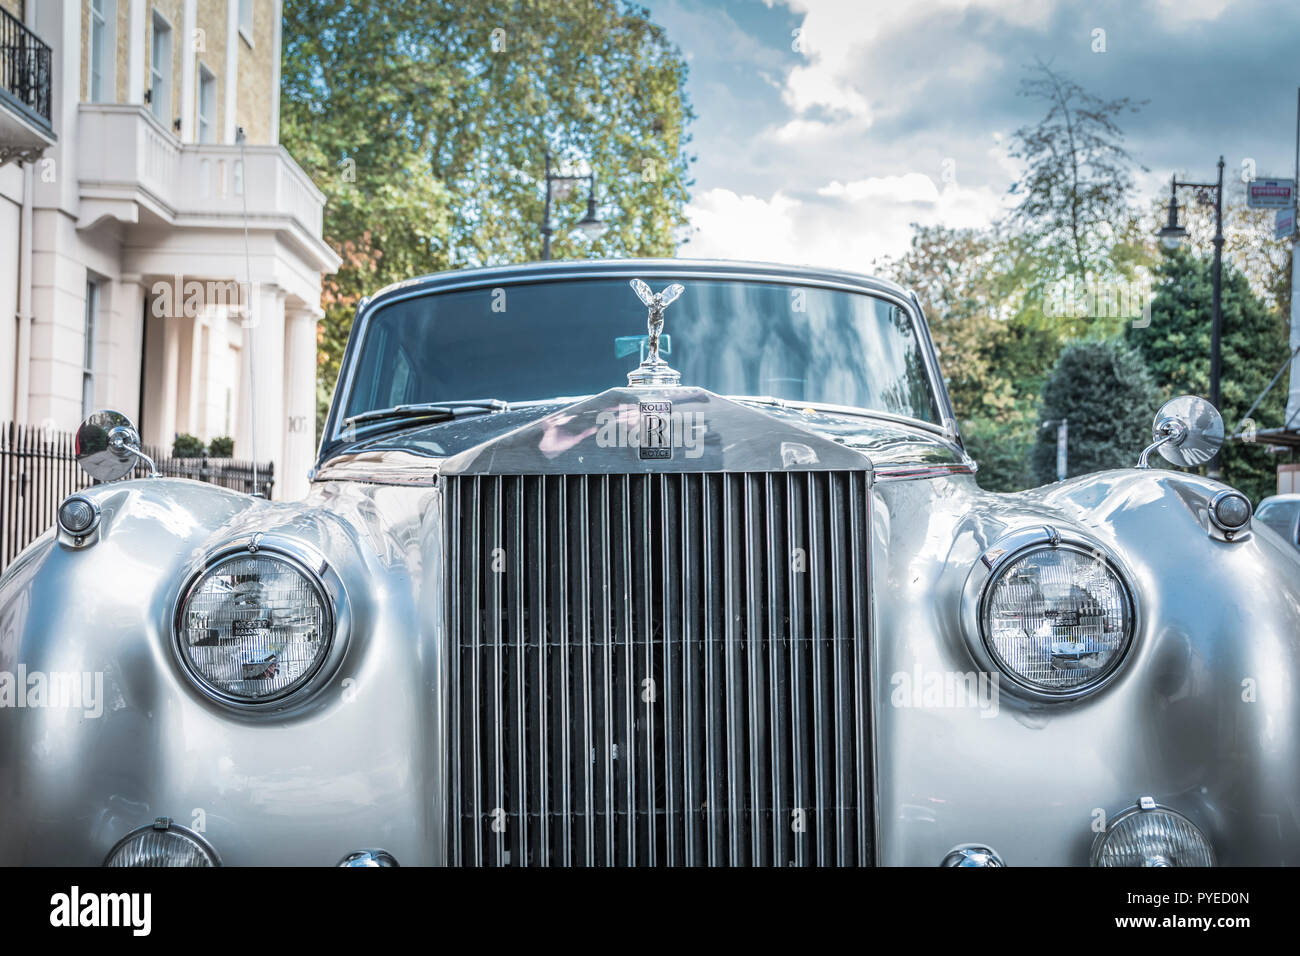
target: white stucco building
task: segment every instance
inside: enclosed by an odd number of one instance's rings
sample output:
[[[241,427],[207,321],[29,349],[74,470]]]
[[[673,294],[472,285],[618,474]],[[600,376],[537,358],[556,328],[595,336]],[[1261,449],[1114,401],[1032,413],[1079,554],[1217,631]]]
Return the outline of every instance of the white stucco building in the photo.
[[[336,270],[340,260],[321,238],[323,197],[278,141],[281,0],[0,0],[0,284],[0,419],[70,431],[92,408],[115,408],[135,420],[145,442],[170,449],[175,434],[234,437],[235,457],[274,462],[276,499],[303,495],[314,450],[316,338],[322,275]]]

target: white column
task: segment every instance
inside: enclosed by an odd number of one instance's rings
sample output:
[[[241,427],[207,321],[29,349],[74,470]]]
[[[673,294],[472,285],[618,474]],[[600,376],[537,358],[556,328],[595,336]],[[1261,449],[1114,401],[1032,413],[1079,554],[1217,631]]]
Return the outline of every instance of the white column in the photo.
[[[127,58],[126,103],[143,104],[145,81],[145,63],[144,52],[146,33],[146,18],[147,0],[129,0],[127,27]]]
[[[251,313],[246,322],[240,358],[241,364],[238,423],[236,434],[235,457],[254,460],[259,463],[274,462],[276,484],[272,495],[277,499],[282,497],[280,483],[284,468],[284,355],[285,333],[284,292],[275,285],[255,283]]]
[[[107,369],[112,386],[104,403],[109,407],[122,412],[138,425],[140,421],[139,409],[141,368],[145,360],[143,353],[145,287],[143,277],[137,274],[123,274],[113,290],[114,302],[113,327],[111,331],[114,347],[110,354],[111,366]]]
[[[180,338],[178,360],[177,399],[177,430],[200,437],[199,416],[202,338],[201,331],[205,316],[201,313],[197,316],[185,316],[180,319]]]
[[[296,500],[305,496],[309,487],[307,476],[315,460],[315,412],[317,333],[318,315],[308,308],[296,307],[287,310],[284,365],[284,407],[285,411],[284,472],[277,479],[275,498],[283,500]]]
[[[196,52],[194,46],[194,39],[197,22],[196,0],[184,0],[182,16],[182,35],[179,39],[182,73],[180,114],[181,126],[180,136],[183,143],[193,143],[196,139],[195,129],[196,87]]]
[[[34,183],[31,163],[23,163],[23,197],[20,211],[18,237],[18,277],[19,283],[16,320],[18,324],[15,336],[15,364],[14,419],[22,424],[29,420],[32,351],[31,347],[33,282],[33,258],[32,254],[34,209],[33,205]]]
[[[237,125],[238,58],[240,46],[240,40],[238,32],[238,12],[239,0],[227,0],[226,53],[224,83],[225,83],[221,141],[228,144],[234,144]],[[279,96],[274,90],[272,96]]]
[[[159,407],[155,410],[151,409],[159,423],[159,442],[165,456],[169,454],[177,431],[177,419],[181,362],[181,323],[188,321],[184,315],[167,315],[163,321],[162,372],[159,391]]]
[[[17,184],[18,197],[15,203],[8,194],[0,197],[0,261],[0,423],[14,420],[17,373],[17,344],[19,313],[19,288],[22,278],[19,267],[20,236],[22,219],[22,192],[25,175],[22,169],[12,165],[0,170],[0,178]]]

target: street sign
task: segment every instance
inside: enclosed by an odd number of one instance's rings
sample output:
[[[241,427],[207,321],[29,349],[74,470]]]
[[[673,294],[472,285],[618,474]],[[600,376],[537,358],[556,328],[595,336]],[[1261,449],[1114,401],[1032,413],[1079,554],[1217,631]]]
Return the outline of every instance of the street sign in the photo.
[[[1293,179],[1255,179],[1247,184],[1248,208],[1286,208],[1295,206],[1295,184]]]
[[[1275,239],[1282,239],[1291,238],[1295,232],[1296,209],[1292,207],[1287,209],[1278,209],[1275,218]]]

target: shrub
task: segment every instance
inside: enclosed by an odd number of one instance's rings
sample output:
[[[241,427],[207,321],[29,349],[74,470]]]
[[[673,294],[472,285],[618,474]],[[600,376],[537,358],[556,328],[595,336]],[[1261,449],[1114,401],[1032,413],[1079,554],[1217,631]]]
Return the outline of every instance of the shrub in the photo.
[[[1134,467],[1142,449],[1150,442],[1150,424],[1158,403],[1158,393],[1141,357],[1122,342],[1102,340],[1082,340],[1065,346],[1044,388],[1037,441],[1032,454],[1033,477],[1041,484],[1056,480],[1056,427],[1040,427],[1063,418],[1068,420],[1067,464],[1069,477],[1108,469]]]
[[[181,433],[175,437],[172,450],[172,457],[179,458],[188,458],[203,457],[207,451],[205,444],[195,436],[187,433]]]

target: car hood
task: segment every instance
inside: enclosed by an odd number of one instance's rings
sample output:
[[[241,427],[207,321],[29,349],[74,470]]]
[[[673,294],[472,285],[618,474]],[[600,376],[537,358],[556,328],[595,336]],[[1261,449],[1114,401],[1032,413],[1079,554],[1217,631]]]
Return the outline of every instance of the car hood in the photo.
[[[750,470],[757,466],[746,454],[747,438],[765,429],[793,429],[865,456],[881,477],[974,472],[974,463],[959,445],[938,432],[891,417],[741,398],[727,398],[696,388],[674,388],[650,395],[644,389],[614,388],[594,397],[532,403],[492,414],[414,426],[354,445],[320,465],[315,480],[352,480],[397,484],[433,483],[446,459],[463,459],[479,450],[496,449],[505,436],[514,435],[514,445],[533,444],[539,449],[537,464],[546,470],[607,471],[589,462],[615,460],[603,455],[574,464],[587,446],[600,447],[602,425],[614,427],[603,434],[606,439],[625,440],[628,428],[635,434],[640,403],[659,400],[669,405],[679,425],[684,419],[703,429],[702,441],[710,450],[707,465],[678,450],[677,460],[684,470],[715,470],[728,468],[723,451],[734,450],[736,468]]]

